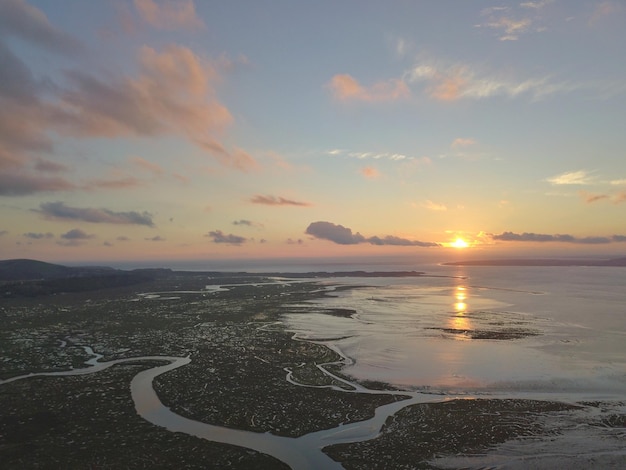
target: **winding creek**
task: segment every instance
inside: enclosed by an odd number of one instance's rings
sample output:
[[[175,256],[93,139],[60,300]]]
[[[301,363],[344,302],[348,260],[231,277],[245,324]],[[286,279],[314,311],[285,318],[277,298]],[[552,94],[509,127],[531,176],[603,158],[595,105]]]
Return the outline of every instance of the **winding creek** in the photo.
[[[324,367],[333,364],[351,362],[339,349],[326,344],[343,357],[341,361],[317,365],[321,371],[333,379],[350,386],[350,390],[331,385],[317,386],[300,384],[293,378],[291,370],[286,369],[286,380],[295,386],[328,388],[348,393],[391,394],[411,398],[394,402],[377,408],[375,416],[368,420],[342,425],[331,429],[318,431],[294,438],[273,435],[269,433],[259,433],[229,428],[200,422],[178,415],[163,405],[153,387],[155,377],[191,363],[190,357],[160,356],[142,356],[101,362],[102,355],[95,353],[88,345],[83,348],[92,357],[85,362],[85,368],[64,371],[31,373],[0,381],[0,385],[20,380],[44,376],[57,377],[92,374],[102,371],[117,364],[151,361],[169,363],[144,370],[135,375],[130,384],[131,394],[137,413],[148,422],[174,432],[179,432],[215,442],[229,444],[247,448],[275,457],[295,469],[342,469],[341,464],[333,460],[321,451],[324,447],[338,443],[355,442],[373,439],[378,435],[387,418],[408,405],[419,403],[442,401],[445,397],[420,393],[371,390],[332,374]]]

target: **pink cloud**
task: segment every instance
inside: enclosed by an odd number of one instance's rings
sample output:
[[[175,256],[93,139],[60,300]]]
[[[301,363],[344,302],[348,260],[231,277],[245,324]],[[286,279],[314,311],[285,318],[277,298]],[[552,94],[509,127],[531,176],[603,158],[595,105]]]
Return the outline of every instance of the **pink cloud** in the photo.
[[[250,155],[242,149],[236,148],[231,151],[227,150],[222,144],[215,140],[211,139],[198,140],[197,143],[199,146],[219,160],[222,165],[240,170],[245,172],[253,170],[258,170],[260,167],[257,161]]]
[[[442,101],[452,101],[460,98],[463,93],[463,90],[466,84],[466,80],[460,76],[448,76],[438,77],[435,84],[428,90],[430,95],[435,98]]]
[[[360,171],[362,175],[366,178],[371,179],[375,179],[379,177],[380,173],[376,168],[369,166],[362,168]]]
[[[163,168],[159,165],[153,162],[151,162],[141,157],[134,157],[130,159],[132,163],[142,169],[156,175],[160,175],[164,173]]]
[[[159,52],[149,47],[143,47],[139,52],[140,75],[136,78],[124,78],[105,82],[96,77],[75,71],[67,74],[75,88],[62,95],[62,106],[57,111],[62,130],[71,135],[82,137],[112,137],[133,135],[148,136],[164,134],[183,134],[193,138],[209,133],[219,132],[232,122],[231,112],[215,98],[214,83],[217,79],[217,72],[209,62],[201,59],[190,50],[182,46],[172,45]]]
[[[613,197],[613,202],[616,204],[622,203],[626,202],[626,190],[618,193]]]
[[[622,12],[624,8],[623,4],[621,4],[615,1],[602,1],[604,2],[597,3],[589,21],[590,24],[593,25],[604,19],[615,15]]]
[[[593,194],[586,191],[580,191],[579,193],[583,199],[586,203],[592,203],[596,202],[600,200],[607,199],[609,198],[609,196],[605,194]]]
[[[134,0],[135,7],[140,17],[145,21],[155,28],[167,30],[186,29],[196,30],[204,28],[205,26],[202,20],[197,17],[193,0],[165,0],[158,2],[154,0]]]
[[[410,91],[405,82],[399,79],[391,79],[384,82],[379,82],[369,87],[362,86],[358,81],[348,74],[338,74],[333,77],[328,85],[332,93],[334,98],[340,101],[349,101],[353,100],[357,101],[376,102],[392,101],[410,96]]]

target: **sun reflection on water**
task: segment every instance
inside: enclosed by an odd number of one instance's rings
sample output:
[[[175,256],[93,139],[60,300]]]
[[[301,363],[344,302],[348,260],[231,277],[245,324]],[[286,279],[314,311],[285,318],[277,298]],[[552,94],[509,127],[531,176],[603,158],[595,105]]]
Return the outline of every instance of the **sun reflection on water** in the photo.
[[[470,319],[466,315],[468,308],[469,293],[467,287],[463,286],[457,286],[454,292],[454,307],[455,315],[451,316],[449,323],[449,327],[459,333],[470,331],[472,327]],[[454,336],[459,339],[467,339],[466,334],[459,334]]]

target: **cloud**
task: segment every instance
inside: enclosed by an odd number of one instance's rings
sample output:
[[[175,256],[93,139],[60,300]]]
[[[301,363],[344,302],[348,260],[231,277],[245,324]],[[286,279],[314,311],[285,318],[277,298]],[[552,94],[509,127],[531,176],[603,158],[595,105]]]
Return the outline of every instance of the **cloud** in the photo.
[[[593,13],[590,18],[589,23],[592,25],[594,25],[606,18],[616,15],[624,10],[624,5],[615,1],[603,1],[596,4]]]
[[[202,139],[195,142],[203,149],[215,157],[225,166],[234,168],[245,172],[259,169],[259,164],[254,158],[242,149],[236,148],[231,151],[227,150],[224,146],[215,140],[211,139]]]
[[[227,234],[229,235],[224,234],[221,230],[212,231],[208,232],[205,236],[211,238],[214,243],[221,243],[235,245],[240,245],[246,242],[248,240],[244,237],[231,234]]]
[[[544,7],[553,2],[553,0],[543,0],[539,1],[529,1],[520,3],[520,7],[524,8],[535,9],[540,9]]]
[[[126,224],[142,225],[154,227],[151,213],[145,212],[140,213],[135,211],[123,212],[117,212],[107,209],[70,207],[61,202],[40,203],[40,209],[36,211],[48,218],[64,220],[76,220],[93,223]]]
[[[88,234],[82,230],[77,228],[74,228],[65,233],[61,235],[61,238],[68,240],[85,240],[93,238],[95,238],[95,235],[92,235]]]
[[[60,163],[55,162],[41,158],[38,158],[35,163],[35,169],[42,172],[55,173],[63,172],[69,169],[67,165]]]
[[[607,199],[609,198],[609,196],[605,194],[593,194],[586,191],[580,191],[580,194],[586,203],[591,203],[596,202],[600,200]]]
[[[594,194],[583,191],[579,193],[585,202],[589,203],[593,203],[602,200],[608,200],[616,204],[620,204],[626,201],[626,190],[611,194]]]
[[[521,242],[537,242],[541,243],[550,242],[556,242],[580,244],[606,244],[614,242],[621,242],[626,241],[626,236],[616,235],[608,237],[602,236],[585,237],[581,238],[566,234],[557,234],[553,235],[549,234],[538,234],[525,232],[521,234],[510,232],[503,232],[502,234],[496,235],[491,235],[493,240]]]
[[[626,185],[626,179],[617,179],[619,180],[614,180],[610,181],[610,184],[613,185]]]
[[[293,240],[295,239],[289,238],[288,238],[286,242],[286,244],[291,245],[303,245],[304,243],[305,242],[301,239]]]
[[[117,239],[115,240],[120,241],[128,241],[131,239],[126,236],[119,236],[115,238]]]
[[[384,82],[379,82],[369,87],[362,86],[358,81],[348,74],[339,74],[334,76],[328,84],[328,86],[334,98],[339,101],[354,101],[375,102],[394,101],[399,99],[409,97],[410,91],[405,82],[400,79],[391,79]]]
[[[411,240],[393,236],[380,237],[376,236],[368,238],[365,237],[358,232],[353,233],[351,229],[343,226],[324,221],[318,221],[310,224],[306,229],[305,233],[319,239],[328,240],[341,245],[349,245],[365,243],[369,243],[375,245],[415,246],[428,247],[440,245],[436,243],[426,242]]]
[[[51,177],[20,173],[6,172],[8,173],[0,173],[0,195],[7,196],[19,196],[32,194],[40,192],[49,192],[75,190],[78,187],[64,178],[58,177]]]
[[[371,179],[375,179],[379,177],[380,177],[380,172],[375,168],[370,166],[366,166],[366,167],[360,169],[360,173],[366,178]]]
[[[457,138],[451,143],[450,147],[454,149],[458,148],[462,148],[471,146],[476,145],[477,142],[474,139],[470,138]]]
[[[220,78],[218,72],[224,60],[210,61],[197,55],[185,46],[171,45],[158,50],[145,46],[138,51],[138,73],[134,76],[95,75],[83,70],[66,70],[64,87],[57,86],[49,81],[39,82],[26,64],[11,52],[1,41],[0,35],[0,145],[0,168],[23,169],[18,172],[13,169],[11,176],[36,179],[23,170],[33,153],[53,153],[52,134],[63,137],[92,138],[182,136],[217,159],[222,165],[245,171],[259,167],[254,158],[241,149],[227,150],[215,137],[234,121],[229,111],[218,99],[215,87]],[[48,191],[45,181],[28,185],[26,189],[3,192],[16,195],[37,192],[41,183]],[[134,163],[158,173],[159,167],[142,159],[135,159]],[[72,185],[56,184],[55,190],[70,190]],[[52,165],[39,163],[39,170],[53,170]]]
[[[263,228],[263,224],[244,219],[240,219],[232,222],[233,225],[241,226],[245,226],[259,228]]]
[[[181,133],[196,140],[231,123],[232,118],[229,112],[215,97],[214,84],[219,77],[215,65],[201,58],[188,48],[176,45],[168,45],[161,52],[144,45],[140,50],[138,59],[140,72],[137,78],[110,79],[107,83],[98,77],[77,71],[68,72],[67,77],[73,88],[62,94],[64,112],[61,117],[67,133],[83,137],[149,136]]]
[[[565,82],[555,82],[547,77],[518,79],[477,70],[464,63],[451,64],[431,63],[423,61],[418,63],[403,74],[403,80],[414,86],[425,84],[424,90],[426,94],[435,99],[442,101],[453,101],[463,99],[478,100],[501,96],[502,97],[514,98],[524,94],[529,95],[534,99],[539,99],[552,94],[570,92],[581,87],[581,85]]]
[[[215,139],[233,120],[229,110],[218,100],[215,87],[220,79],[219,69],[232,68],[232,62],[225,58],[212,61],[199,56],[185,46],[171,45],[158,50],[145,46],[138,50],[136,73],[132,75],[96,74],[86,70],[65,68],[62,87],[48,79],[39,79],[25,62],[13,53],[4,38],[17,37],[47,51],[71,55],[82,49],[76,40],[51,25],[43,12],[19,0],[0,1],[0,195],[19,196],[49,191],[70,191],[80,189],[114,189],[138,186],[139,182],[136,178],[71,182],[65,178],[39,174],[67,171],[68,167],[43,157],[54,153],[54,137],[95,138],[174,136],[185,138],[216,158],[223,165],[244,171],[259,167],[254,158],[241,149],[228,150]],[[181,11],[193,11],[193,2],[168,2],[157,7],[157,13],[169,12],[180,7]],[[159,167],[143,159],[135,159],[134,164],[159,175]],[[155,2],[139,2],[145,7],[156,6]]]
[[[548,182],[554,185],[587,185],[592,183],[592,177],[584,170],[578,170],[580,171],[575,171],[563,173],[547,179]]]
[[[343,226],[323,221],[318,221],[310,224],[307,228],[305,233],[319,239],[329,240],[335,243],[343,245],[359,244],[365,242],[366,240],[359,232],[353,234],[351,229]]]
[[[153,162],[151,162],[141,157],[134,157],[130,159],[132,163],[143,170],[152,173],[156,175],[162,175],[164,172],[163,168],[159,165]]]
[[[510,17],[504,17],[495,18],[484,24],[484,26],[505,32],[498,38],[503,41],[519,39],[519,35],[528,31],[531,25],[531,20],[528,18],[518,19],[514,19]]]
[[[447,206],[443,204],[436,203],[430,200],[426,200],[422,205],[422,207],[432,211],[447,211]]]
[[[26,238],[39,240],[37,239],[47,239],[54,238],[54,235],[49,232],[45,233],[27,232],[29,233],[24,233],[22,236]]]
[[[126,176],[128,177],[109,179],[98,179],[87,181],[85,184],[81,185],[81,189],[89,190],[96,189],[125,189],[138,187],[142,184],[141,181],[131,176]]]
[[[71,55],[83,50],[81,44],[71,36],[51,25],[44,13],[36,7],[30,5],[24,0],[2,0],[0,4],[0,36],[11,35],[52,52]]]
[[[9,232],[6,230],[0,230],[0,236],[4,236],[8,234]]]
[[[202,20],[197,17],[193,0],[163,0],[158,3],[154,0],[134,0],[135,7],[141,18],[155,28],[166,30],[174,30],[178,29],[187,30],[192,30],[203,29],[205,25]]]
[[[345,156],[362,160],[369,159],[379,160],[379,159],[395,161],[408,160],[415,160],[415,158],[400,153],[382,152],[357,152],[339,149],[333,149],[325,153],[332,156]]]
[[[159,235],[155,235],[157,236],[143,238],[145,239],[143,240],[157,242],[165,241],[167,240]]]
[[[250,199],[250,203],[277,206],[287,205],[294,206],[302,206],[306,207],[311,205],[310,203],[306,202],[292,200],[281,197],[277,197],[270,195],[256,195]]]

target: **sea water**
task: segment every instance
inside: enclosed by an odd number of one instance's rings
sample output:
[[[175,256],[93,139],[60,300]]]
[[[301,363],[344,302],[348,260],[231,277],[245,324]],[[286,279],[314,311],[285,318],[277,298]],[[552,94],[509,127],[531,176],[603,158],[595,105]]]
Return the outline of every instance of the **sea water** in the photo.
[[[308,338],[329,340],[355,361],[343,372],[361,380],[375,380],[415,389],[427,387],[458,391],[477,390],[577,391],[595,395],[626,397],[626,269],[609,267],[470,267],[430,265],[416,268],[427,273],[422,277],[348,278],[328,279],[328,283],[348,284],[361,287],[342,291],[311,303],[319,308],[349,308],[356,312],[349,318],[332,316],[324,313],[288,314],[285,319],[289,328]]]

